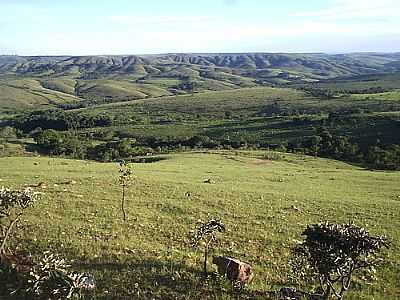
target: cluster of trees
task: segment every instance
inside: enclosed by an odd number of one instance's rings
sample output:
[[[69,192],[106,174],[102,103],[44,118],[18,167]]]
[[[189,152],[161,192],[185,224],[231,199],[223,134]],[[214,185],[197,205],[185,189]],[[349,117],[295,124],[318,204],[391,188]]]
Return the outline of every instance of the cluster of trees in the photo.
[[[186,79],[178,85],[171,88],[174,88],[178,90],[181,90],[185,91],[189,93],[193,93],[196,87],[196,82],[192,81],[190,79]]]
[[[342,136],[334,135],[326,129],[320,129],[318,133],[310,138],[303,141],[298,145],[289,144],[289,150],[296,150],[310,155],[322,157],[327,157],[336,159],[341,160],[353,161],[357,160],[360,151],[359,146],[355,143],[350,142],[349,138]]]
[[[69,102],[57,104],[57,108],[64,110],[70,110],[84,108],[101,104],[113,102],[108,99],[109,98],[104,97],[102,100],[98,99],[88,99],[84,101],[74,102]]]
[[[151,148],[142,146],[137,144],[135,140],[128,139],[124,139],[119,141],[113,141],[96,145],[88,148],[87,153],[87,158],[102,161],[113,161],[121,159],[131,159],[138,156],[143,156],[153,154],[154,150]]]
[[[310,96],[323,100],[328,100],[337,97],[338,93],[334,91],[328,89],[312,88],[309,87],[299,88],[309,94]]]
[[[171,151],[182,151],[199,148],[220,149],[266,148],[275,150],[305,153],[309,155],[324,157],[362,164],[375,169],[399,170],[399,140],[395,135],[385,136],[382,144],[360,139],[356,142],[348,137],[336,134],[338,129],[352,127],[363,128],[373,126],[381,128],[386,132],[397,130],[399,124],[397,118],[384,116],[364,116],[361,109],[351,108],[329,113],[327,118],[321,115],[302,115],[297,111],[292,111],[280,102],[276,101],[265,106],[262,115],[267,116],[281,116],[291,114],[296,114],[288,118],[287,126],[309,127],[311,129],[319,128],[314,136],[307,138],[298,137],[296,141],[286,142],[281,145],[275,145],[264,139],[255,139],[254,135],[242,135],[228,136],[220,133],[200,134],[184,137],[173,137],[139,136],[133,131],[129,132],[123,129],[115,129],[122,124],[139,122],[138,120],[124,116],[112,116],[105,114],[92,115],[88,114],[70,113],[59,110],[41,111],[31,113],[2,124],[0,132],[0,140],[30,136],[34,138],[37,143],[39,151],[54,155],[62,155],[80,159],[91,159],[103,161],[110,161],[120,159],[127,159],[152,153],[163,153]],[[105,129],[85,132],[83,128],[103,127]],[[232,116],[230,111],[225,111],[225,119]],[[172,122],[167,119],[162,122]],[[103,141],[100,145],[96,141]]]
[[[95,145],[88,140],[81,136],[76,135],[70,132],[60,132],[53,129],[48,129],[39,132],[35,135],[34,139],[41,152],[52,155],[66,156],[78,159],[90,159],[102,161],[111,161],[123,158],[128,158],[138,156],[146,155],[154,150],[137,145],[135,140],[124,139],[117,141],[112,141]]]
[[[90,144],[86,141],[81,139],[77,136],[69,132],[60,132],[53,129],[47,129],[43,131],[38,131],[34,136],[34,140],[40,148],[39,150],[47,154],[56,155],[63,155],[78,159],[83,159],[87,158],[88,149],[90,148]]]
[[[155,138],[157,137],[139,138],[138,140],[140,144],[151,148],[159,152],[164,152],[176,150],[180,151],[185,150],[200,148],[213,149],[232,149],[247,148],[249,145],[247,141],[243,138],[235,139],[230,139],[226,138],[218,139],[210,137],[206,135],[193,135],[195,136],[181,138],[177,137],[165,137]]]
[[[390,145],[385,147],[381,146],[373,146],[369,147],[367,151],[364,155],[364,161],[369,165],[377,169],[400,170],[400,145],[394,145]]]
[[[186,138],[175,138],[169,137],[163,138],[149,137],[136,140],[135,138],[127,138],[114,140],[94,145],[87,137],[77,135],[69,131],[65,132],[57,131],[53,129],[47,129],[45,130],[38,130],[34,135],[34,140],[39,148],[39,151],[48,154],[66,156],[79,159],[90,159],[102,161],[113,161],[121,159],[131,159],[138,156],[144,156],[155,153],[165,153],[171,151],[182,151],[197,148],[205,148],[212,149],[223,148],[227,149],[248,147],[245,141],[225,140],[221,142],[214,140],[207,136],[197,135]]]
[[[45,111],[37,111],[23,116],[19,118],[14,119],[11,123],[12,126],[26,133],[30,132],[38,128],[45,129],[52,129],[62,131],[73,129],[100,127],[104,127],[112,125],[113,121],[109,115],[104,114],[92,115],[88,115],[67,113],[61,110],[49,110]]]
[[[324,113],[328,113],[330,111],[324,107],[324,109],[315,107],[307,107],[295,106],[278,102],[280,101],[275,101],[275,102],[265,105],[260,111],[257,115],[264,117],[302,117],[313,118]]]
[[[351,141],[349,137],[334,134],[327,129],[323,127],[318,129],[316,135],[299,141],[286,144],[250,143],[243,138],[237,139],[225,139],[217,140],[204,135],[197,135],[185,138],[169,137],[148,137],[115,139],[95,145],[86,136],[78,136],[70,131],[62,132],[51,129],[37,131],[34,135],[34,139],[41,152],[53,155],[60,155],[80,159],[91,159],[101,161],[114,161],[120,159],[132,159],[138,156],[145,156],[157,153],[166,153],[172,151],[182,151],[201,148],[214,149],[247,149],[266,148],[281,151],[287,151],[322,157],[331,158],[344,161],[362,164],[375,169],[400,170],[400,145],[393,144],[388,146],[376,145],[362,147],[358,143]]]
[[[382,93],[390,91],[390,89],[386,89],[378,86],[379,87],[373,87],[362,89],[357,89],[345,90],[341,91],[344,93],[353,94],[375,94]]]
[[[375,169],[396,170],[400,170],[400,145],[393,144],[386,146],[380,146],[376,145],[367,147],[362,147],[357,143],[351,141],[348,137],[335,135],[330,132],[325,128],[321,128],[317,134],[297,144],[289,143],[288,150],[299,152],[320,157],[334,158],[334,159],[363,164]]]
[[[382,93],[390,91],[390,89],[386,89],[378,86],[379,87],[373,87],[361,89],[359,88],[344,89],[340,89],[334,88],[335,89],[330,89],[326,87],[321,88],[317,87],[302,87],[298,89],[305,91],[310,95],[319,99],[326,100],[332,99],[339,96],[339,95],[348,94],[375,94]]]

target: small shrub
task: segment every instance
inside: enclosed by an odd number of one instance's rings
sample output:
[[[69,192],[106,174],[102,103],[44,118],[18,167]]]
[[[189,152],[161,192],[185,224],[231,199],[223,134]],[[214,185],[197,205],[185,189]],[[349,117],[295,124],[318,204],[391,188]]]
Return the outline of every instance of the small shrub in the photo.
[[[123,220],[126,221],[125,203],[126,189],[128,187],[132,184],[133,179],[132,174],[132,170],[130,166],[124,161],[120,161],[119,178],[119,183],[122,189],[121,208],[123,215]]]
[[[367,230],[352,223],[339,225],[327,223],[321,223],[308,226],[302,234],[306,237],[305,241],[300,244],[293,249],[294,258],[297,263],[295,271],[299,277],[315,282],[319,282],[320,286],[323,291],[323,299],[330,299],[332,295],[341,300],[343,296],[350,286],[352,278],[355,274],[361,271],[369,271],[373,272],[382,260],[377,256],[383,247],[389,248],[389,242],[384,236],[371,236]]]
[[[213,219],[207,222],[200,222],[196,229],[193,233],[191,241],[192,246],[196,248],[201,244],[204,246],[204,262],[203,267],[204,275],[207,276],[207,263],[209,251],[217,239],[217,233],[225,232],[225,226],[222,222],[218,220]]]
[[[47,251],[41,259],[36,262],[32,261],[32,265],[28,267],[19,265],[16,261],[0,262],[0,294],[0,298],[5,297],[13,299],[47,299],[51,300],[74,299],[81,299],[84,293],[93,290],[95,287],[94,277],[90,274],[71,272],[70,267],[65,260]]]
[[[39,198],[40,193],[36,192],[31,188],[27,188],[22,190],[13,190],[6,188],[2,187],[0,191],[0,256],[5,253],[6,248],[6,244],[8,241],[16,224],[20,219],[23,215],[26,209],[32,206]]]
[[[74,299],[81,298],[82,291],[94,290],[95,286],[94,277],[89,274],[83,274],[70,271],[70,267],[65,260],[58,257],[50,252],[45,252],[45,253],[41,260],[37,263],[29,274],[28,279],[27,292],[44,299]]]
[[[79,290],[74,281],[68,274],[68,270],[70,266],[66,264],[65,260],[58,257],[48,252],[46,252],[44,256],[29,274],[28,285],[27,291],[42,298],[49,299],[70,299],[77,294]]]

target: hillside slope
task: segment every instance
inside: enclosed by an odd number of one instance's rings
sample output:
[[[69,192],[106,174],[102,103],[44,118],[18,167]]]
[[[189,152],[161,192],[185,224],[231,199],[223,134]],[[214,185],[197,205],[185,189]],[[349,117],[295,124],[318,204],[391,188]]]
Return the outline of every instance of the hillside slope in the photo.
[[[302,84],[324,80],[354,76],[367,76],[394,72],[400,69],[400,54],[386,54],[372,53],[335,55],[321,54],[282,54],[260,53],[241,53],[237,54],[175,54],[132,56],[88,56],[72,57],[68,56],[52,57],[44,57],[0,56],[0,110],[24,109],[58,107],[83,101],[85,106],[124,101],[208,91],[220,91],[253,87],[266,85],[271,86],[290,84]]]
[[[171,75],[175,69],[179,75],[197,76],[199,70],[210,71],[217,68],[257,70],[277,69],[305,73],[310,76],[331,77],[355,74],[363,74],[397,69],[400,59],[400,54],[380,54],[376,53],[331,55],[325,54],[282,54],[260,53],[242,53],[238,54],[177,54],[130,56],[92,56],[70,57],[34,57],[0,56],[0,74],[37,75],[75,75],[79,76],[90,73],[97,73],[101,75],[107,75],[116,73],[142,75]]]
[[[201,253],[188,246],[188,234],[196,225],[197,220],[220,217],[228,229],[225,234],[218,236],[221,242],[214,253],[228,255],[242,259],[252,264],[256,275],[252,284],[244,290],[244,299],[268,299],[263,293],[288,285],[288,257],[290,249],[301,238],[301,233],[307,224],[328,220],[334,222],[347,222],[352,219],[358,224],[366,227],[374,234],[387,234],[394,242],[385,259],[387,263],[376,271],[378,280],[371,283],[357,280],[349,292],[349,299],[395,299],[399,293],[398,278],[400,270],[399,262],[400,190],[399,184],[400,173],[388,172],[372,172],[335,161],[294,155],[279,154],[280,160],[266,160],[266,152],[225,152],[214,153],[190,153],[165,156],[166,160],[150,164],[134,164],[135,183],[127,192],[128,222],[120,222],[120,188],[118,184],[118,165],[40,157],[24,158],[0,158],[0,169],[9,170],[1,176],[2,184],[9,186],[35,185],[43,181],[46,186],[42,200],[29,210],[25,229],[18,232],[23,245],[28,245],[35,256],[49,249],[73,261],[73,268],[94,274],[97,282],[95,299],[238,299],[230,293],[231,289],[214,283],[202,284],[198,275],[201,270]],[[203,183],[210,178],[214,184]],[[67,184],[73,180],[77,184]]]

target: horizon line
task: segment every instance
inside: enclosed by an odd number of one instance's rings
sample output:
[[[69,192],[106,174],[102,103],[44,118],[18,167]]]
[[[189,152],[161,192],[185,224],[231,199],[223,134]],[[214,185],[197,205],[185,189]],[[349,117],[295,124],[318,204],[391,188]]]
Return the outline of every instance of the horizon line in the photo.
[[[15,54],[0,54],[0,56],[19,57],[95,57],[99,57],[103,56],[107,57],[116,56],[151,56],[174,55],[223,55],[246,54],[292,54],[315,55],[321,54],[328,55],[335,55],[358,54],[400,54],[400,50],[396,51],[366,51],[332,52],[282,52],[263,52],[257,51],[231,52],[227,51],[223,52],[171,52],[151,53],[139,54],[141,53],[131,54],[81,54],[77,55],[61,54],[50,54],[52,55],[44,54],[25,55]]]

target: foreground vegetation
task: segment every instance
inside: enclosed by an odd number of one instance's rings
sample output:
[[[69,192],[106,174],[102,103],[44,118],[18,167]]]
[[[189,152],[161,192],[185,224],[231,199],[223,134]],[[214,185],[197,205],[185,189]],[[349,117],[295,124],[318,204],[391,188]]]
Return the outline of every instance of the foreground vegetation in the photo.
[[[199,219],[206,220],[213,216],[223,219],[226,230],[213,254],[223,254],[239,258],[253,265],[255,273],[254,282],[243,291],[243,297],[254,298],[266,296],[265,292],[292,285],[288,263],[291,249],[296,244],[307,224],[325,221],[344,223],[351,219],[375,234],[384,234],[391,238],[392,245],[385,258],[385,264],[376,272],[377,280],[370,278],[357,279],[351,286],[348,299],[396,299],[399,295],[399,221],[399,173],[370,171],[335,161],[294,155],[259,151],[241,152],[222,151],[214,153],[198,153],[194,152],[163,156],[164,160],[147,164],[133,164],[135,180],[126,195],[127,222],[122,222],[118,176],[119,165],[41,157],[0,159],[1,170],[8,170],[0,176],[1,184],[16,188],[28,184],[43,192],[42,199],[32,208],[13,242],[21,252],[28,251],[37,256],[47,250],[60,254],[71,261],[75,269],[93,274],[97,281],[97,289],[91,297],[98,299],[117,299],[135,297],[141,299],[194,299],[207,298],[230,299],[233,292],[223,280],[201,281],[202,255],[190,246],[189,231],[194,229]],[[303,286],[299,288],[311,290],[313,286]]]
[[[17,257],[39,262],[27,278],[31,292],[41,293],[50,278],[57,278],[56,284],[68,282],[67,294],[80,290],[84,282],[93,290],[86,298],[99,299],[230,299],[236,297],[247,299],[272,298],[281,287],[292,286],[304,291],[322,293],[315,281],[297,281],[291,269],[293,249],[298,249],[308,268],[305,273],[320,281],[325,294],[341,295],[349,288],[348,299],[399,299],[399,215],[400,191],[399,187],[400,153],[400,79],[397,54],[308,55],[294,54],[223,54],[217,55],[172,55],[145,57],[126,56],[104,57],[0,57],[0,186],[5,198],[22,195],[16,210],[9,214],[10,204],[0,213],[1,243],[0,256],[13,248]],[[341,241],[344,236],[354,234],[365,239],[355,241],[360,256],[390,246],[376,275],[363,273],[349,284],[354,270],[367,264],[358,255],[348,258],[348,244],[320,243],[313,238],[327,232]],[[236,290],[211,268],[211,255],[224,255],[238,258],[254,267],[245,280],[255,280],[243,290]],[[331,250],[333,244],[337,246],[339,259],[329,259],[318,267],[316,261]],[[0,298],[5,294],[3,280],[9,280],[11,271],[0,266]],[[29,195],[38,195],[35,190],[43,193],[34,206],[28,205]],[[50,253],[56,253],[72,262],[72,274],[65,261]],[[306,235],[304,248],[298,248],[302,232]],[[284,288],[285,295],[290,295],[290,289]]]

